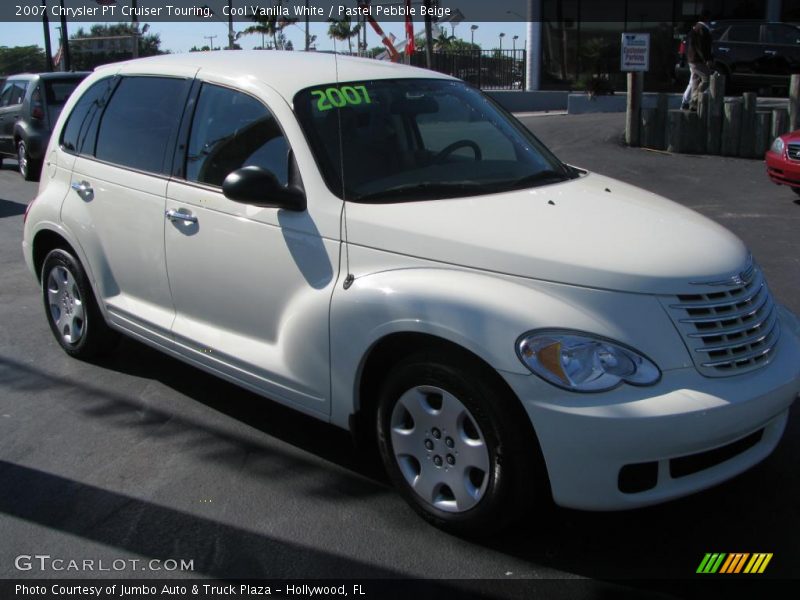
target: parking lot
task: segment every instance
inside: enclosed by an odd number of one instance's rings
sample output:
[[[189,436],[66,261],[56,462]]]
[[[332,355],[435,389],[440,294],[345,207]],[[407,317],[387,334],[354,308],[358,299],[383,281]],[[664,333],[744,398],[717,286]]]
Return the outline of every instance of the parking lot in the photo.
[[[661,589],[665,580],[692,577],[705,552],[774,552],[766,577],[794,578],[800,553],[800,470],[800,422],[794,410],[783,441],[771,457],[752,471],[707,492],[657,507],[622,513],[595,513],[533,507],[526,526],[482,542],[454,538],[429,527],[392,491],[373,458],[354,449],[348,434],[227,384],[133,341],[125,340],[112,358],[93,364],[74,361],[61,351],[48,329],[36,284],[24,266],[20,247],[24,207],[35,194],[36,185],[23,182],[8,159],[0,172],[0,522],[0,578],[62,576],[59,572],[17,571],[14,558],[22,554],[47,554],[69,559],[192,559],[194,571],[140,571],[136,565],[98,576],[156,577],[197,576],[265,578],[361,578],[416,577],[452,579],[585,578],[625,582],[640,589]],[[705,214],[738,234],[752,250],[778,300],[800,313],[800,199],[791,190],[768,182],[762,161],[714,157],[679,156],[621,146],[624,114],[527,116],[521,118],[562,160],[656,192]]]

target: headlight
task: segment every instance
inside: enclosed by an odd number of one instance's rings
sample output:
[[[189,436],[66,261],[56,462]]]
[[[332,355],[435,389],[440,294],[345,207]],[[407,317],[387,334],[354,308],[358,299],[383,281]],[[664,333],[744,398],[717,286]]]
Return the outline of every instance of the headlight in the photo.
[[[783,154],[785,146],[784,141],[778,136],[773,142],[770,148],[770,151],[779,155]]]
[[[595,392],[609,390],[623,382],[635,385],[654,385],[660,378],[660,371],[654,363],[636,351],[611,341],[583,333],[564,330],[534,331],[521,337],[517,344],[518,355],[523,363],[534,373],[553,384],[568,390],[580,392]]]

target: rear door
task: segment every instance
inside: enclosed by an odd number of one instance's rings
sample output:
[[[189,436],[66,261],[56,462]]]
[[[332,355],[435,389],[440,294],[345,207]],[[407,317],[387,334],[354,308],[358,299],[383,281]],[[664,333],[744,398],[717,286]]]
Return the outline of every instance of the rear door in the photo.
[[[715,58],[727,66],[735,79],[737,75],[746,77],[761,72],[765,56],[761,44],[761,25],[757,23],[745,23],[733,23],[720,38],[719,42],[715,46]]]
[[[15,155],[15,150],[13,138],[14,127],[17,121],[19,120],[28,83],[26,80],[14,79],[9,79],[0,94],[0,152],[11,155]]]
[[[164,252],[164,217],[166,189],[178,127],[192,81],[190,77],[121,75],[113,83],[113,90],[108,101],[98,94],[96,120],[84,124],[78,123],[80,150],[74,164],[71,182],[72,188],[64,202],[61,215],[65,225],[78,232],[100,295],[112,320],[129,330],[152,338],[168,340],[174,314],[166,271]]]
[[[800,72],[800,29],[789,24],[771,23],[765,26],[764,63],[766,73],[777,76],[785,77],[791,74]]]

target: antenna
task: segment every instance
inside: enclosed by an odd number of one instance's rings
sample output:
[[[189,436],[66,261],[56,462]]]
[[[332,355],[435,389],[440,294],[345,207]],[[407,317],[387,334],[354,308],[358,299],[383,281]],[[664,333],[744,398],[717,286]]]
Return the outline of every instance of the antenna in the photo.
[[[345,266],[346,276],[343,285],[345,290],[349,289],[354,281],[354,276],[350,271],[349,245],[348,238],[347,211],[347,206],[344,163],[343,133],[342,129],[341,110],[337,109],[336,111],[338,127],[339,155],[341,175],[343,207],[341,216],[345,257]],[[340,81],[338,69],[338,50],[335,37],[333,38],[334,48],[334,55],[336,84],[339,85]]]

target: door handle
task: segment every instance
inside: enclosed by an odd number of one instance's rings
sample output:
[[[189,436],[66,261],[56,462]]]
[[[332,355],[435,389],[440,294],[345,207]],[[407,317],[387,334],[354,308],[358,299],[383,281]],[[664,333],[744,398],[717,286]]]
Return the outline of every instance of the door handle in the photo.
[[[764,54],[773,56],[777,54],[777,51],[775,50],[766,50],[765,49]]]
[[[165,210],[165,217],[171,221],[180,221],[193,223],[197,223],[198,221],[197,217],[186,211],[171,209]]]
[[[89,183],[85,180],[80,182],[72,182],[71,187],[79,196],[85,200],[89,201],[94,198],[94,193],[93,189]]]
[[[730,50],[730,48],[726,47],[718,47],[717,50],[721,52],[729,52]]]

